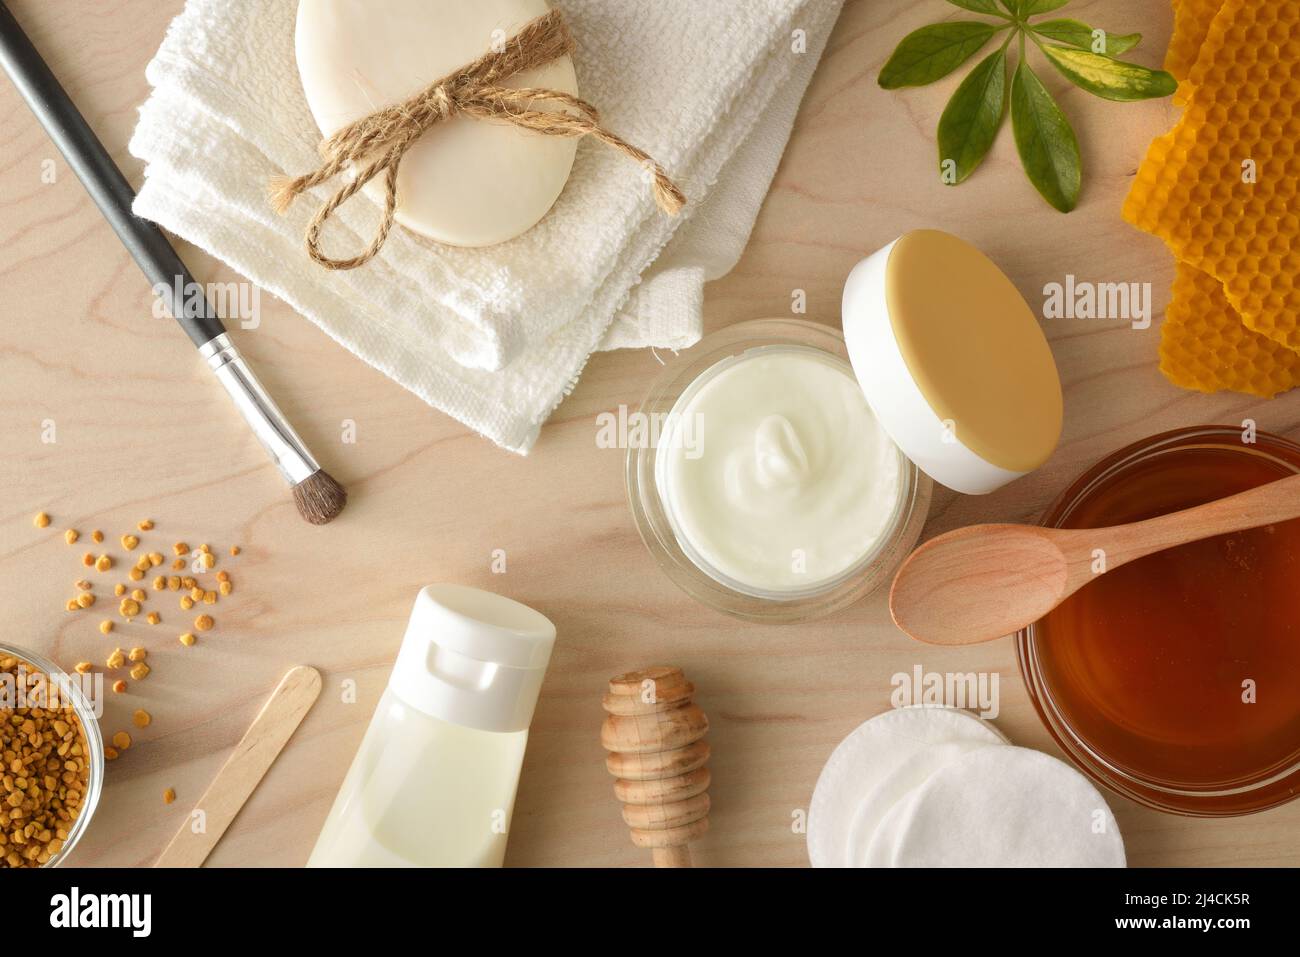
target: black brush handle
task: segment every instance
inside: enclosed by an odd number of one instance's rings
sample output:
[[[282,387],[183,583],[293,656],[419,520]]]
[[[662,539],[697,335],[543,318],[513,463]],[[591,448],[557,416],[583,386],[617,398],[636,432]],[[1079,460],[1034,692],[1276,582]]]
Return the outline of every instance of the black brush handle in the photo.
[[[204,295],[192,293],[199,287],[158,226],[132,214],[134,191],[13,16],[0,0],[0,64],[152,285],[166,287],[164,297],[172,314],[198,347],[226,331]]]

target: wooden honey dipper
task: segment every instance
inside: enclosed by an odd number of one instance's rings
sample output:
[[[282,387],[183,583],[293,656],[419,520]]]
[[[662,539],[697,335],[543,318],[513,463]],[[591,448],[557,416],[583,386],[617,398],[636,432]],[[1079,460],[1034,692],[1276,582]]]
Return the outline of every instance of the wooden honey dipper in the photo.
[[[692,700],[694,689],[680,668],[661,666],[624,674],[611,679],[602,703],[607,715],[601,729],[601,743],[609,752],[605,766],[617,778],[614,788],[635,846],[651,849],[655,867],[692,867],[688,844],[708,831],[710,773],[706,765],[711,751],[704,738],[708,730],[708,718]]]

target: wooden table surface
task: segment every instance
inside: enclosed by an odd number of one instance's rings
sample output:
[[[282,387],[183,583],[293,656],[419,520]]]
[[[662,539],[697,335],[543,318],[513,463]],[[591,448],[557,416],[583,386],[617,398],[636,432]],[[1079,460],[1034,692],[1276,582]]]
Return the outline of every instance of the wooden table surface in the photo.
[[[1028,703],[1009,639],[960,651],[918,646],[894,630],[880,593],[831,619],[794,627],[742,625],[691,601],[660,574],[638,537],[624,500],[622,452],[596,447],[596,414],[638,402],[660,365],[648,350],[596,356],[527,459],[497,449],[371,370],[271,296],[263,297],[261,328],[234,336],[324,464],[349,487],[352,502],[337,522],[323,529],[301,523],[278,476],[171,320],[153,318],[149,288],[12,88],[0,82],[0,491],[0,595],[7,641],[46,652],[67,667],[137,642],[149,648],[153,674],[108,702],[104,732],[130,727],[136,743],[112,765],[95,821],[72,858],[77,865],[147,865],[159,854],[288,666],[309,662],[325,674],[324,694],[211,858],[212,865],[302,865],[382,690],[417,589],[444,580],[498,590],[553,618],[560,633],[532,728],[506,862],[515,865],[645,865],[649,856],[631,846],[602,761],[600,693],[608,675],[660,662],[684,666],[713,725],[712,831],[696,848],[701,865],[805,865],[804,838],[791,827],[832,747],[859,722],[888,708],[891,675],[912,670],[998,672],[1002,684],[998,727],[1016,743],[1059,754]],[[937,491],[926,535],[981,521],[1033,521],[1074,476],[1114,448],[1173,427],[1256,419],[1260,428],[1300,439],[1300,394],[1269,401],[1177,391],[1157,371],[1158,326],[1173,268],[1163,244],[1123,224],[1118,208],[1149,141],[1176,118],[1171,103],[1112,104],[1047,79],[1078,128],[1087,168],[1083,202],[1068,218],[1046,207],[1023,178],[1007,128],[985,166],[958,190],[941,186],[931,172],[935,123],[960,73],[933,87],[888,94],[873,82],[886,55],[908,30],[960,12],[936,0],[849,0],[803,106],[785,158],[739,267],[707,290],[708,327],[789,312],[795,289],[807,292],[807,318],[838,325],[841,282],[858,259],[912,227],[944,227],[976,243],[1004,267],[1032,304],[1069,272],[1084,280],[1153,282],[1158,322],[1143,332],[1122,321],[1060,320],[1046,324],[1067,395],[1064,441],[1039,472],[985,498]],[[182,0],[9,0],[13,10],[134,183],[142,171],[125,147],[147,90],[143,71]],[[146,516],[157,522],[146,545],[211,542],[238,585],[214,610],[218,626],[188,650],[175,640],[187,621],[170,597],[153,601],[165,620],[153,628],[138,620],[105,639],[95,627],[100,611],[65,613],[84,547],[63,544],[62,528],[103,529],[111,543]],[[1133,865],[1300,864],[1300,803],[1240,819],[1198,820],[1162,815],[1110,794]],[[1167,3],[1078,0],[1065,12],[1088,22],[1146,35],[1134,59],[1158,66],[1172,26]],[[239,278],[194,248],[180,248],[201,282]],[[129,714],[142,706],[155,720],[146,730],[132,728]],[[42,508],[55,517],[50,530],[35,530],[30,517]],[[491,571],[495,549],[507,554],[506,574]]]

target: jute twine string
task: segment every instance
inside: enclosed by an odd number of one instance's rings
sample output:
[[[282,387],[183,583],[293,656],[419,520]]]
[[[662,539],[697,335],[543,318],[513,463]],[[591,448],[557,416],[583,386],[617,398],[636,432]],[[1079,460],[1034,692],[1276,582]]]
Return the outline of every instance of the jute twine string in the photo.
[[[297,177],[278,177],[271,181],[271,204],[283,214],[298,195],[355,167],[357,174],[333,194],[315,214],[305,233],[307,251],[313,260],[327,269],[342,270],[358,267],[373,258],[384,244],[393,224],[397,198],[397,172],[405,152],[428,130],[456,115],[507,122],[543,135],[569,137],[592,136],[652,171],[655,201],[667,214],[678,214],[687,201],[682,191],[649,155],[603,127],[593,105],[561,91],[542,88],[509,89],[498,84],[505,79],[572,53],[576,46],[558,10],[530,21],[498,51],[489,52],[472,63],[446,75],[406,101],[377,111],[339,130],[318,146],[324,163],[313,172]],[[324,254],[319,247],[320,230],[335,210],[376,177],[384,177],[384,213],[374,238],[363,252],[346,259],[334,259]],[[544,101],[566,109],[535,109],[536,101]]]

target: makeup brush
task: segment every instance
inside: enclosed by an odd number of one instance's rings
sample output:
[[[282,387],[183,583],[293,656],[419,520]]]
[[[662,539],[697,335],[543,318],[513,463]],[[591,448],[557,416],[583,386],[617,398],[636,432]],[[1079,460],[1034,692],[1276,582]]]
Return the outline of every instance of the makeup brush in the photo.
[[[155,289],[165,289],[171,312],[197,348],[292,488],[295,503],[302,517],[316,526],[326,524],[338,515],[346,503],[346,490],[320,466],[274,403],[229,338],[221,320],[158,226],[133,215],[134,191],[30,41],[0,0],[0,64]]]

